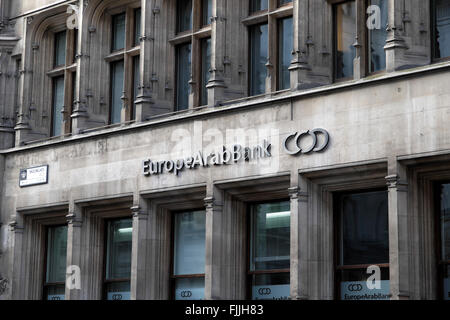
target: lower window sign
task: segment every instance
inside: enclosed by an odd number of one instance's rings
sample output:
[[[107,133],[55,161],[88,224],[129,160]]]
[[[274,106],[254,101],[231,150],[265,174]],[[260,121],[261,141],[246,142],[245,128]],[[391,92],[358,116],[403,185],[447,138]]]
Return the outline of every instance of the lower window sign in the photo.
[[[252,286],[252,298],[256,300],[288,300],[290,293],[290,284],[279,284],[281,285],[259,286]]]
[[[107,295],[107,300],[130,300],[130,292],[108,292]]]
[[[380,280],[380,288],[369,288],[366,281],[346,281],[340,283],[341,287],[341,296],[342,300],[390,300],[390,285],[389,280]]]

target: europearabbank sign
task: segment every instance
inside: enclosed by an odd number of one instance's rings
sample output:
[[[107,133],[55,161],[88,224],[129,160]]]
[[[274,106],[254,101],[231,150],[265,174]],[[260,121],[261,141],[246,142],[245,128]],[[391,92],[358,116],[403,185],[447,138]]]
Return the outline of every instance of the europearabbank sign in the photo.
[[[149,176],[167,173],[178,175],[185,169],[195,169],[201,167],[209,167],[235,164],[243,161],[247,162],[273,157],[271,152],[272,144],[265,139],[261,144],[250,147],[243,147],[242,145],[236,144],[229,148],[223,146],[222,150],[217,152],[213,152],[206,154],[201,151],[196,152],[194,155],[183,159],[174,160],[154,161],[147,159],[143,161],[143,176]],[[292,156],[314,152],[319,152],[325,150],[329,143],[329,133],[323,129],[314,129],[290,134],[283,139],[283,148],[284,152]],[[309,136],[310,138],[307,146],[303,146],[302,140]],[[321,134],[323,139],[318,139]]]

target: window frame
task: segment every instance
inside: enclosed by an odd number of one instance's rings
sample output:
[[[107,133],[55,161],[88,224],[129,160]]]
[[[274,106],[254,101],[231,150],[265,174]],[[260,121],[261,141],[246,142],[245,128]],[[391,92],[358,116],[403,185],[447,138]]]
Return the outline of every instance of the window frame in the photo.
[[[171,219],[170,224],[171,224],[170,229],[170,260],[169,269],[170,267],[169,276],[169,293],[170,291],[169,300],[176,300],[176,280],[179,279],[205,278],[206,273],[200,274],[178,275],[174,275],[175,255],[175,215],[190,212],[203,211],[205,215],[205,239],[206,237],[206,211],[204,207],[198,207],[198,208],[178,210],[171,211],[170,214]]]
[[[78,35],[78,29],[65,29],[57,28],[49,31],[50,35],[52,38],[52,58],[51,67],[47,74],[51,81],[51,101],[50,116],[49,137],[57,137],[71,134],[72,130],[72,126],[71,115],[73,110],[73,106],[76,94],[76,87],[73,82],[76,82],[78,46],[77,47]],[[64,80],[63,92],[64,96],[63,101],[64,113],[62,117],[61,132],[54,134],[54,100],[55,92],[54,79],[62,76]],[[63,65],[56,66],[56,36],[62,32],[66,32],[65,47],[65,61]]]
[[[54,224],[51,224],[42,226],[44,227],[45,236],[44,238],[43,255],[44,261],[43,265],[42,290],[42,295],[41,300],[46,301],[53,301],[51,300],[47,300],[48,287],[50,286],[54,286],[63,285],[66,292],[66,282],[60,282],[50,283],[46,281],[47,276],[48,258],[47,259],[49,249],[48,246],[49,233],[49,229],[52,228],[63,227],[63,226],[68,228],[68,224],[66,223],[58,223]],[[66,262],[66,269],[67,267],[67,260]],[[67,253],[67,247],[66,249],[66,255]]]
[[[450,56],[442,58],[436,58],[437,41],[436,36],[436,19],[437,21],[436,12],[437,8],[436,7],[436,0],[430,0],[430,30],[431,38],[430,42],[431,54],[431,63],[437,63],[450,61]]]
[[[115,301],[113,300],[107,300],[107,290],[108,284],[114,283],[125,282],[130,282],[130,295],[131,293],[131,264],[130,267],[130,278],[106,279],[107,269],[107,264],[108,254],[107,250],[108,246],[108,222],[118,221],[128,219],[133,223],[133,217],[129,216],[115,216],[111,217],[106,217],[102,219],[103,221],[103,261],[101,283],[101,299],[105,301]],[[132,248],[130,254],[132,256]]]
[[[446,265],[450,267],[450,260],[443,260],[442,253],[442,236],[440,219],[441,217],[441,213],[440,206],[441,208],[440,190],[441,186],[446,184],[450,184],[450,180],[442,180],[434,182],[433,186],[434,194],[434,207],[435,205],[434,214],[434,226],[435,254],[437,273],[436,272],[437,287],[437,300],[444,300],[443,296],[444,292],[443,279],[444,281],[444,274],[443,270]]]
[[[141,10],[141,23],[143,18],[140,3],[135,2],[112,9],[107,13],[107,17],[110,27],[111,33],[109,41],[109,51],[104,59],[108,63],[109,73],[109,87],[108,92],[109,96],[108,100],[109,104],[107,120],[107,125],[118,125],[126,123],[132,123],[137,120],[132,118],[136,113],[135,107],[134,90],[134,63],[133,61],[136,56],[141,56],[142,29],[139,30],[140,34],[136,34],[137,30],[136,25],[137,11]],[[122,99],[122,107],[126,106],[124,115],[120,117],[120,122],[116,123],[112,123],[112,98],[113,94],[112,75],[112,64],[123,59],[124,66],[123,91],[125,94],[125,103]],[[116,51],[113,50],[114,36],[114,17],[125,13],[124,48]],[[139,79],[137,86],[139,92],[141,84]],[[136,43],[136,39],[139,39],[140,43]]]
[[[340,259],[340,255],[342,251],[341,239],[342,231],[342,211],[340,206],[342,197],[346,195],[358,194],[384,191],[388,197],[389,190],[385,187],[374,187],[376,188],[357,189],[333,192],[332,194],[333,204],[332,206],[333,210],[333,239],[334,243],[333,248],[334,294],[334,300],[342,300],[340,287],[341,279],[340,272],[344,270],[367,269],[367,267],[374,265],[379,267],[381,269],[390,269],[390,263],[374,263],[358,265],[341,265]]]
[[[291,18],[293,19],[293,35],[295,38],[295,24],[293,8],[293,0],[280,6],[278,4],[278,0],[268,0],[268,9],[254,12],[251,12],[251,0],[248,0],[248,16],[241,21],[246,26],[248,36],[247,37],[248,48],[247,57],[248,62],[247,83],[247,96],[250,97],[263,95],[290,90],[290,84],[288,89],[280,89],[279,82],[279,29],[279,23],[282,19]],[[251,47],[251,36],[250,27],[267,24],[268,30],[268,45],[267,52],[268,60],[266,64],[267,74],[266,79],[269,75],[271,80],[268,89],[267,82],[266,83],[264,92],[256,95],[253,95],[251,91],[252,86],[251,69],[252,62]],[[292,44],[294,44],[294,39],[292,39]]]
[[[174,61],[174,81],[173,104],[173,112],[185,112],[191,109],[199,107],[204,107],[207,105],[202,105],[202,87],[202,44],[203,39],[210,38],[212,39],[212,23],[205,25],[202,24],[203,19],[202,0],[192,0],[192,29],[178,32],[178,26],[175,26],[175,30],[173,35],[169,42],[172,46]],[[180,109],[178,105],[178,69],[177,65],[178,61],[178,47],[189,43],[191,44],[191,60],[190,79],[188,84],[190,87],[190,91],[188,95],[188,107],[185,109]],[[174,13],[175,17],[175,21],[178,21],[178,8],[177,10],[178,0],[173,0],[175,8]],[[213,60],[213,55],[211,55],[211,65]],[[213,45],[213,41],[211,39],[211,49]]]
[[[274,203],[287,202],[290,204],[290,198],[281,197],[283,198],[246,202],[246,241],[246,268],[245,272],[246,278],[246,299],[251,300],[252,298],[252,289],[253,281],[252,277],[256,275],[273,274],[282,274],[288,273],[290,276],[290,267],[287,269],[279,269],[257,270],[251,270],[251,264],[252,254],[251,250],[252,232],[252,216],[253,212],[252,207],[261,204],[270,204]],[[290,219],[292,218],[292,210],[290,209],[291,214]],[[288,260],[291,261],[291,256]],[[289,279],[289,286],[291,283]]]

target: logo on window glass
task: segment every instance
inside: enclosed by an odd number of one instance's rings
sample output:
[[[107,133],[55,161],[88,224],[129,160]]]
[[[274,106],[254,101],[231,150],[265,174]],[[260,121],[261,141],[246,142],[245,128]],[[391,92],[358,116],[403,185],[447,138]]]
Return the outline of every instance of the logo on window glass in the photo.
[[[182,291],[180,294],[181,297],[184,298],[188,298],[192,297],[192,291]]]
[[[271,289],[269,288],[259,288],[258,291],[259,294],[262,295],[270,295],[271,293]]]

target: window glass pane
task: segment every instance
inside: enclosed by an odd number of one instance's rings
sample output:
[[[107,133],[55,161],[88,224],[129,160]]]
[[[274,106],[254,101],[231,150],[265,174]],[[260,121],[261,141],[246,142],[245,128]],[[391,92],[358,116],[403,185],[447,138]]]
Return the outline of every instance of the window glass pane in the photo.
[[[206,87],[210,78],[210,73],[209,71],[211,67],[211,39],[209,38],[207,39],[203,39],[202,42],[202,74],[201,97],[201,105],[207,105],[208,103],[207,89]]]
[[[251,265],[250,267],[252,271],[257,270],[286,269],[290,267],[290,204],[288,200],[283,202],[260,204],[252,206],[251,225]]]
[[[388,226],[388,203],[386,191],[344,195],[341,199],[341,243],[342,247],[340,261],[341,265],[376,264],[385,263],[389,263]]]
[[[78,29],[74,29],[74,38],[73,40],[74,44],[73,59],[72,63],[75,63],[76,61],[76,57],[78,53]]]
[[[335,6],[335,31],[336,33],[335,37],[336,45],[335,59],[336,77],[337,79],[342,78],[353,77],[353,61],[355,57],[355,49],[353,45],[355,43],[356,31],[356,6],[354,1],[341,4]]]
[[[290,295],[290,273],[273,273],[275,274],[270,274],[252,275],[252,300],[288,300]]]
[[[269,9],[268,8],[268,0],[250,0],[250,14],[256,12]]]
[[[278,6],[281,6],[288,3],[292,2],[292,0],[278,0]]]
[[[450,260],[450,184],[443,184],[441,190],[441,213],[440,217],[441,235],[441,260],[447,261]]]
[[[125,13],[124,13],[113,16],[112,22],[113,26],[113,37],[112,50],[115,51],[123,49],[125,46],[125,23],[126,17]]]
[[[177,3],[177,32],[181,32],[189,30],[192,30],[192,0],[178,0]]]
[[[135,28],[134,29],[135,31],[134,46],[138,46],[140,44],[141,30],[141,9],[139,8],[135,10],[134,20],[135,24]]]
[[[389,268],[381,268],[380,288],[369,288],[367,284],[367,280],[373,273],[368,274],[366,269],[362,269],[342,270],[338,273],[338,277],[340,277],[340,300],[390,300]]]
[[[126,282],[115,282],[106,284],[106,290],[107,294],[106,299],[109,300],[130,300],[130,282],[128,281]]]
[[[136,106],[135,102],[139,93],[139,87],[138,89],[139,84],[140,74],[140,56],[135,56],[133,59],[133,86],[133,104],[132,115],[132,119],[133,121],[136,117]]]
[[[446,0],[436,0],[435,3],[435,38],[435,58],[441,58],[450,57],[450,1]]]
[[[204,278],[202,277],[200,278],[181,278],[175,280],[175,300],[204,300]]]
[[[121,118],[122,100],[121,98],[123,94],[124,86],[124,64],[123,60],[111,63],[112,74],[111,85],[111,111],[110,120],[112,124],[121,122]]]
[[[66,55],[66,31],[62,31],[55,34],[55,54],[54,65],[55,67],[65,65]]]
[[[181,110],[188,109],[189,105],[189,101],[190,87],[189,83],[191,76],[191,43],[177,46],[177,102],[177,110]]]
[[[45,300],[54,301],[61,300],[65,300],[65,284],[61,285],[55,285],[47,286],[45,289],[46,293],[45,298]]]
[[[53,79],[53,99],[52,122],[52,136],[58,136],[62,134],[63,115],[62,111],[64,106],[64,76],[60,76]]]
[[[206,216],[204,211],[194,211],[194,212],[175,213],[174,222],[174,275],[179,275],[202,274],[205,272],[205,220]]]
[[[131,272],[131,257],[132,235],[132,219],[120,219],[122,220],[107,221],[107,242],[106,275],[106,280],[119,279],[125,279],[130,278]]]
[[[57,227],[49,227],[47,237],[47,258],[46,283],[65,282],[66,278],[66,262],[67,240],[67,226],[61,226]]]
[[[250,95],[256,95],[265,93],[265,84],[266,80],[267,72],[266,64],[268,60],[268,25],[266,24],[254,26],[250,28],[250,46],[251,56],[250,67],[251,71],[250,78]]]
[[[443,299],[446,300],[450,300],[450,264],[449,266],[448,264],[443,266],[444,270],[443,277]]]
[[[202,24],[204,25],[208,25],[211,23],[210,19],[212,16],[212,0],[202,0]]]
[[[279,63],[278,67],[279,87],[278,89],[281,90],[290,88],[290,76],[289,67],[292,59],[293,43],[293,21],[292,17],[289,18],[281,19],[278,24],[279,40],[279,44],[278,48],[279,50],[278,57]]]
[[[370,72],[374,72],[386,69],[386,57],[384,47],[386,43],[387,33],[386,28],[388,21],[388,0],[371,0],[370,4],[378,6],[381,10],[381,20],[379,29],[373,29],[369,30],[369,39],[370,47],[369,60],[369,64]]]

